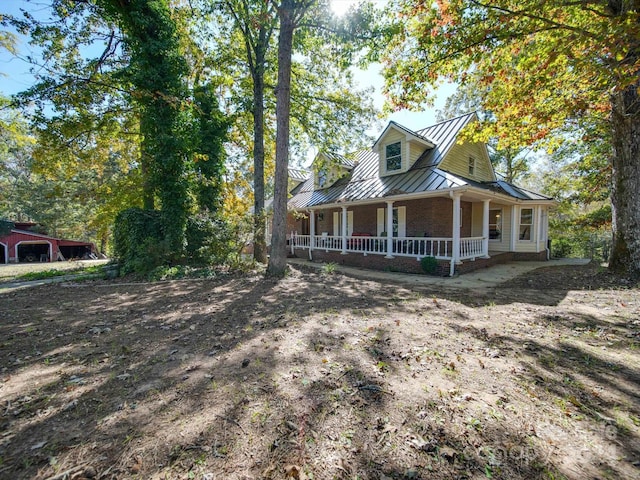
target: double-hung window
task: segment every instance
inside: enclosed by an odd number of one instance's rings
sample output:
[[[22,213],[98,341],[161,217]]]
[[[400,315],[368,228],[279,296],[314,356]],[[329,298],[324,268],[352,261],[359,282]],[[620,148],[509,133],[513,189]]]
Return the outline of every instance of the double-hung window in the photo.
[[[327,174],[326,170],[323,169],[318,172],[318,184],[319,188],[323,188],[326,186],[327,180]]]
[[[475,157],[471,156],[469,157],[468,168],[468,172],[470,176],[473,176],[475,174],[476,166],[476,161]]]
[[[489,212],[489,239],[491,240],[502,241],[502,210],[496,209],[490,209]]]
[[[533,216],[533,208],[522,208],[520,211],[520,216],[519,239],[522,241],[530,241],[532,238]]]
[[[400,170],[402,167],[401,142],[396,142],[385,146],[386,171],[389,172]]]

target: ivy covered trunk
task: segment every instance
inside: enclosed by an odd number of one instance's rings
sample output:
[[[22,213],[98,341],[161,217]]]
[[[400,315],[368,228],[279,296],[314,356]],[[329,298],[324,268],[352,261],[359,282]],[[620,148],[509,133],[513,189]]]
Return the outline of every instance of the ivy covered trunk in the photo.
[[[276,156],[273,203],[273,221],[271,245],[271,251],[267,271],[267,276],[280,277],[285,275],[287,254],[286,249],[286,227],[288,184],[289,131],[290,121],[290,94],[293,33],[295,28],[294,11],[293,12],[294,2],[290,0],[284,0],[279,8],[280,24],[280,30],[278,48],[278,80],[276,92],[276,115],[277,121],[276,144]]]
[[[143,168],[144,206],[149,209],[154,207],[154,196],[159,200],[163,235],[167,255],[172,259],[180,258],[184,251],[185,233],[189,205],[188,184],[185,173],[185,161],[188,154],[184,136],[186,122],[182,111],[183,102],[186,96],[184,78],[188,72],[188,66],[180,51],[179,34],[172,18],[168,0],[132,0],[125,2],[118,0],[100,0],[99,2],[120,26],[125,36],[125,43],[131,57],[127,73],[133,86],[132,98],[140,113],[140,131],[142,138],[141,152]]]
[[[613,227],[613,245],[609,265],[611,270],[635,278],[640,278],[640,96],[638,92],[640,82],[612,95],[611,97],[611,116],[613,135],[612,188]]]

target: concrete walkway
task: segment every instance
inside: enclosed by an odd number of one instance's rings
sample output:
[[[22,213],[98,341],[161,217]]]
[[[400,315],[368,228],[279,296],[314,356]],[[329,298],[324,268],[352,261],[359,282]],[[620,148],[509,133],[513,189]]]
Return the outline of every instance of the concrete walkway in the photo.
[[[462,275],[451,277],[439,277],[426,275],[379,271],[340,265],[336,267],[337,271],[353,277],[372,280],[386,281],[410,285],[435,285],[446,287],[467,289],[490,288],[510,280],[520,275],[539,268],[566,265],[585,265],[591,261],[587,259],[575,259],[559,259],[547,261],[515,261],[493,266]],[[298,265],[322,269],[324,264],[312,262],[305,259],[291,258],[287,261],[292,265]]]

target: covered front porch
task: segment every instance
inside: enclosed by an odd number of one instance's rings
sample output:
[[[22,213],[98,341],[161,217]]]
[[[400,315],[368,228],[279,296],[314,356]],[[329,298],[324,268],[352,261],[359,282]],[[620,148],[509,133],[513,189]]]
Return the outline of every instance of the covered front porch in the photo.
[[[420,261],[425,257],[434,257],[440,264],[439,273],[453,275],[463,264],[509,252],[519,252],[539,260],[546,246],[541,244],[546,232],[546,207],[509,205],[488,196],[484,198],[451,190],[448,196],[424,196],[417,198],[388,199],[381,203],[330,205],[306,210],[290,223],[289,243],[292,255],[350,264],[383,268],[420,271]]]
[[[449,274],[453,275],[456,266],[466,260],[474,260],[478,258],[489,258],[489,240],[490,234],[489,213],[490,199],[482,201],[482,235],[463,236],[461,227],[463,214],[461,203],[462,194],[451,194],[451,216],[442,222],[450,225],[451,236],[412,236],[406,235],[406,228],[399,226],[406,220],[406,210],[399,211],[394,200],[386,201],[386,213],[378,208],[379,227],[377,235],[353,231],[353,206],[341,205],[339,211],[333,212],[335,225],[333,235],[326,232],[316,233],[316,209],[308,209],[310,234],[302,234],[293,230],[290,235],[290,246],[292,255],[298,249],[308,250],[309,258],[313,258],[314,251],[337,252],[343,255],[351,254],[376,255],[389,259],[400,257],[414,258],[418,262],[425,257],[433,257],[438,260],[449,262]]]

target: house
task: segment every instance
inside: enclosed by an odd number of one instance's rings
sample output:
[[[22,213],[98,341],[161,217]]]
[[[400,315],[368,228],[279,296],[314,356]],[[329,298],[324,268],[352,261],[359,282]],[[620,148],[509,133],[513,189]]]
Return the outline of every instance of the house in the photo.
[[[421,259],[428,256],[437,259],[439,273],[451,275],[515,259],[543,260],[548,258],[548,210],[557,203],[551,198],[497,179],[484,143],[459,142],[459,133],[478,119],[473,113],[439,123],[414,132],[394,122],[389,123],[371,148],[348,156],[320,153],[314,161],[313,171],[303,179],[297,178],[289,200],[288,228],[292,255],[317,260],[376,269],[421,272]]]
[[[0,236],[0,264],[28,262],[49,262],[74,258],[96,258],[95,254],[96,250],[92,243],[57,238],[34,231],[36,224],[28,222],[19,223],[15,222],[9,233],[4,235]]]

